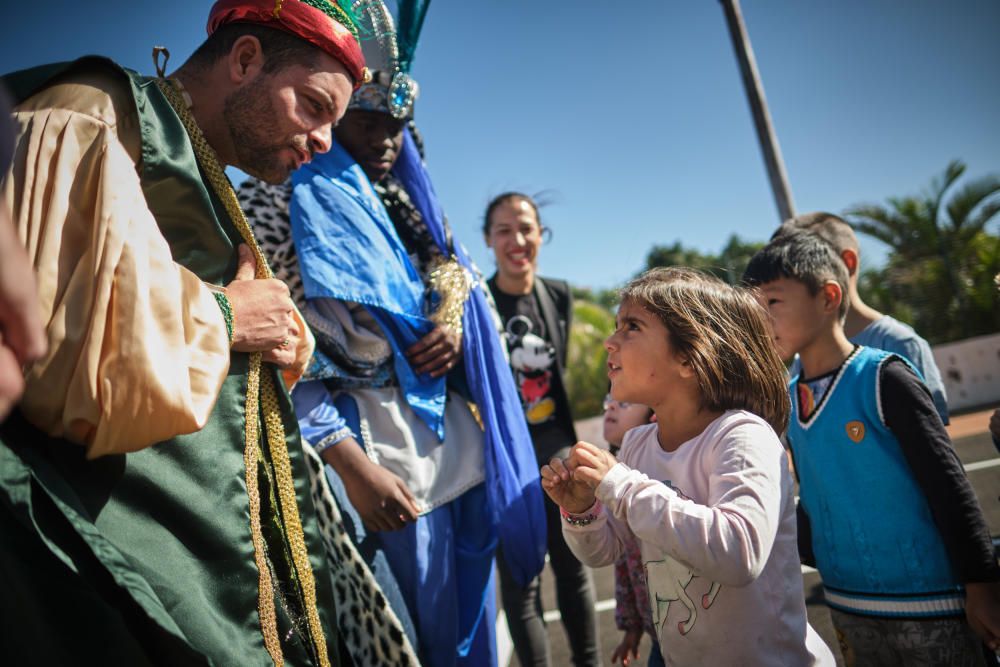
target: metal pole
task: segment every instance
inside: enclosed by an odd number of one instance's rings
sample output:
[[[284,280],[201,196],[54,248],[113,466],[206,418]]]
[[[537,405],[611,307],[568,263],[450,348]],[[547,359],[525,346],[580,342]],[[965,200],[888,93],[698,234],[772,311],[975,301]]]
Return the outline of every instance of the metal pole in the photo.
[[[731,38],[740,68],[741,74],[778,211],[782,222],[794,216],[795,210],[779,146],[771,121],[752,49],[743,19],[738,0],[720,0],[724,9]]]

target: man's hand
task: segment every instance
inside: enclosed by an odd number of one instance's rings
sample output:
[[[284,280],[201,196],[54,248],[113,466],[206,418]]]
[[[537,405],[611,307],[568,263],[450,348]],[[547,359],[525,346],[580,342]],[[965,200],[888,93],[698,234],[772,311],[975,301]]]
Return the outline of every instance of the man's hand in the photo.
[[[569,459],[573,472],[573,479],[585,484],[591,489],[596,489],[610,469],[618,462],[611,453],[592,444],[580,441],[571,449]]]
[[[543,466],[540,471],[542,487],[554,502],[569,513],[578,514],[587,510],[593,505],[596,499],[593,489],[583,482],[576,480],[571,467],[571,461],[557,458],[553,458],[548,465]]]
[[[239,263],[236,275],[226,288],[226,293],[232,306],[234,321],[232,349],[241,352],[263,352],[263,360],[285,369],[295,363],[296,349],[301,334],[292,314],[294,306],[289,294],[289,289],[282,281],[275,279],[255,279],[256,261],[249,247],[242,243],[239,247]]]
[[[404,482],[399,477],[383,467],[372,462],[354,438],[348,438],[323,451],[322,458],[332,466],[344,483],[349,500],[361,517],[364,525],[370,531],[385,531],[402,529],[407,522],[415,521],[419,514],[414,498]]]
[[[1000,652],[1000,581],[990,583],[967,583],[965,611],[970,626],[982,639],[993,652]]]
[[[614,650],[611,657],[612,665],[620,660],[623,666],[629,665],[632,660],[637,660],[639,656],[638,648],[642,634],[641,630],[632,629],[624,632],[621,642]]]
[[[39,309],[34,272],[3,206],[0,201],[0,421],[5,417],[24,391],[22,367],[44,355],[48,347]]]
[[[411,365],[417,373],[428,373],[435,378],[442,376],[451,370],[458,362],[462,353],[462,337],[445,326],[438,326],[407,350],[406,355]]]

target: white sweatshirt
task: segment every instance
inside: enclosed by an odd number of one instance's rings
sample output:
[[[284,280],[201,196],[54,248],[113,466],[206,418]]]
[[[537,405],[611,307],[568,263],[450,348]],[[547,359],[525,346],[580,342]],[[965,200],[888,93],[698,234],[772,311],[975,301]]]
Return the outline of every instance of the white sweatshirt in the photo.
[[[785,451],[771,427],[762,418],[745,411],[727,411],[697,436],[669,454],[658,445],[656,423],[636,428],[625,434],[619,462],[608,473],[596,490],[598,519],[585,526],[575,526],[563,521],[563,532],[571,549],[582,562],[595,567],[612,564],[623,550],[622,538],[630,533],[639,540],[648,583],[652,617],[658,631],[661,649],[668,665],[763,665],[786,666],[835,664],[831,652],[807,622],[797,545],[793,484]]]

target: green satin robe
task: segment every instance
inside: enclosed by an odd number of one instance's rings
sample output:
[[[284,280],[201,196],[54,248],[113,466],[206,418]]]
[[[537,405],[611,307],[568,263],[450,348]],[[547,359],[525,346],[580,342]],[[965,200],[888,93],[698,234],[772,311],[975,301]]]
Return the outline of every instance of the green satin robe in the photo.
[[[169,440],[133,453],[86,460],[81,446],[47,436],[15,413],[0,428],[0,661],[9,664],[172,664],[264,665],[273,662],[265,648],[258,611],[258,570],[255,562],[243,457],[248,356],[235,351],[214,410],[202,431]],[[55,76],[77,67],[105,67],[121,75],[133,92],[142,132],[141,186],[175,260],[209,283],[227,284],[235,274],[240,235],[202,176],[183,125],[152,79],[124,70],[106,59],[91,58],[17,73],[5,79],[17,99],[24,99]],[[288,552],[287,531],[276,501],[270,452],[262,436],[259,480],[262,526],[274,582],[281,648],[287,664],[315,664],[319,662],[302,616],[303,600],[297,574]],[[266,364],[261,372],[274,375],[306,545],[314,575],[318,610],[331,663],[338,664],[334,604],[330,577],[318,531],[293,408],[277,369]]]

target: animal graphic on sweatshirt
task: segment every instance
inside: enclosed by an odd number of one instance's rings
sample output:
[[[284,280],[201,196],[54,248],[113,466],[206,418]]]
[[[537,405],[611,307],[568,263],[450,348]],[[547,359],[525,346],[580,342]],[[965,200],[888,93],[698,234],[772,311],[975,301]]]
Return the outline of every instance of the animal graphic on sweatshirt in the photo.
[[[551,344],[532,332],[533,326],[529,319],[519,315],[508,320],[506,335],[511,363],[527,422],[532,425],[544,423],[555,416],[556,404],[551,395],[553,374],[551,369],[555,359],[555,349]]]
[[[696,576],[688,567],[676,559],[664,554],[663,560],[648,561],[644,563],[653,623],[657,628],[661,628],[669,613],[671,603],[678,602],[688,611],[688,618],[678,623],[678,631],[682,636],[688,634],[697,622],[698,614],[698,607],[691,598],[687,590],[689,585]],[[700,603],[701,609],[708,610],[714,602],[721,589],[721,583],[712,582],[708,592],[701,597]],[[683,493],[675,489],[680,497],[688,499]],[[669,481],[663,481],[667,486],[674,487]]]

